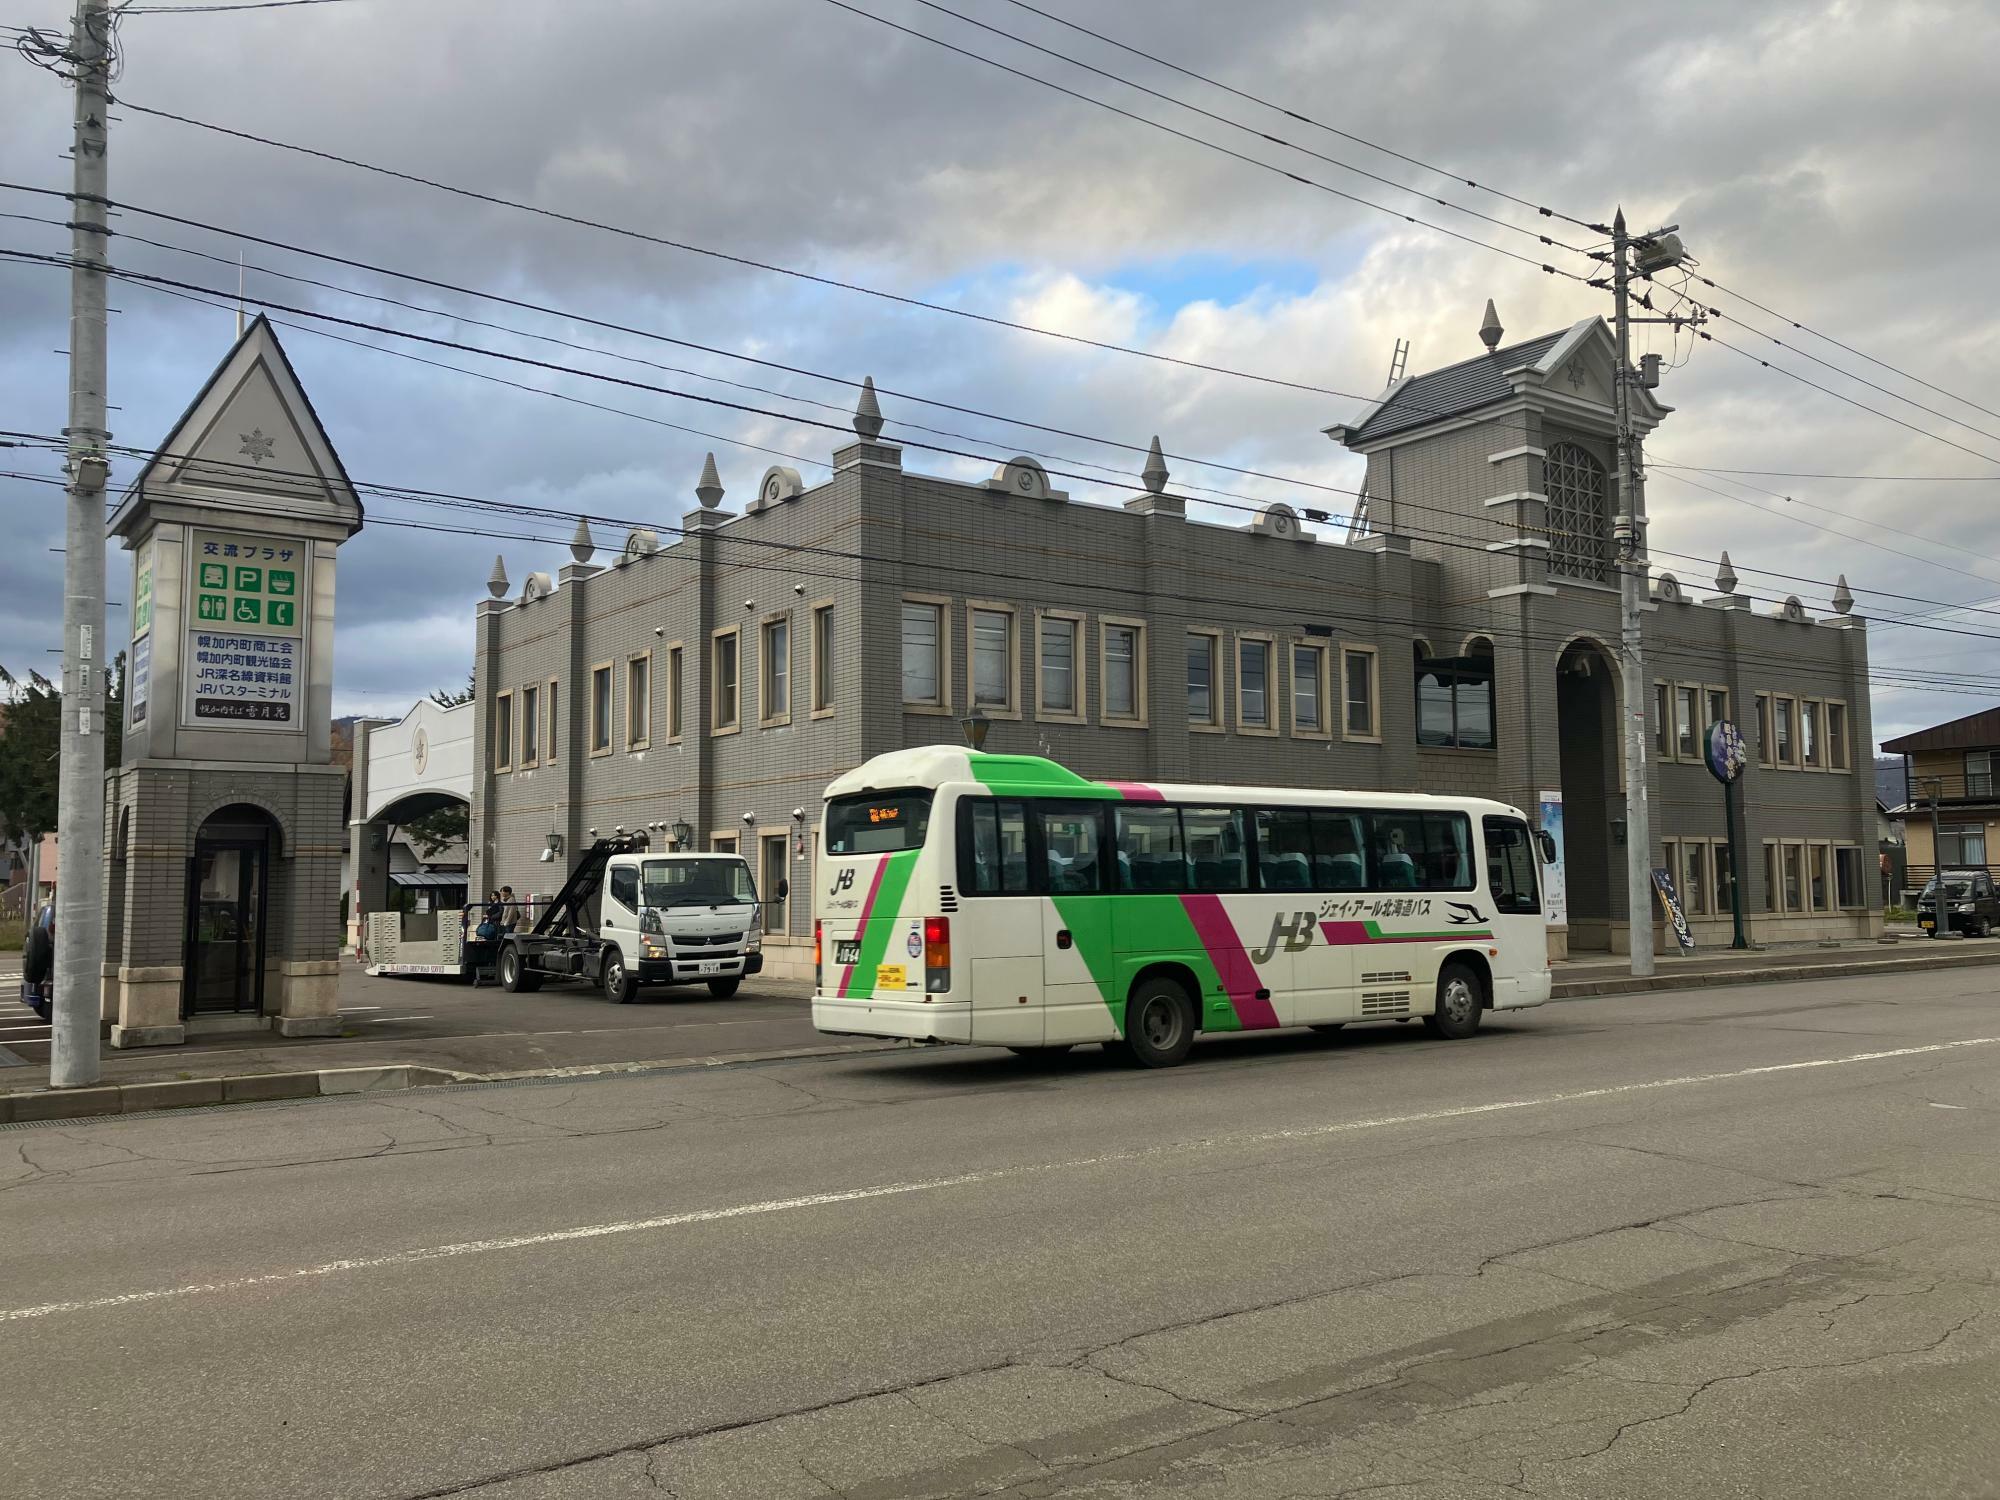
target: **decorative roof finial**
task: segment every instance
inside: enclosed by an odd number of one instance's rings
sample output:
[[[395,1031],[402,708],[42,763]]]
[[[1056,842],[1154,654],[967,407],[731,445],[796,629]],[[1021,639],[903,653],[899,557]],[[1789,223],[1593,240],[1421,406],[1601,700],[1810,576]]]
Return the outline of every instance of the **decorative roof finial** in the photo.
[[[864,377],[863,387],[852,421],[855,431],[865,440],[873,440],[880,436],[884,423],[871,376]]]
[[[704,465],[694,493],[703,506],[711,509],[718,505],[723,496],[724,491],[716,465],[714,454],[710,452],[706,455]]]
[[[570,551],[575,562],[580,565],[588,564],[595,551],[594,541],[586,518],[580,515],[577,527],[570,542]]]
[[[1489,298],[1486,303],[1485,312],[1478,334],[1488,351],[1496,349],[1504,333],[1493,301]]]
[[[1142,477],[1147,491],[1155,495],[1163,493],[1169,474],[1165,464],[1159,436],[1153,435]]]
[[[1721,554],[1718,571],[1714,581],[1721,594],[1731,595],[1735,593],[1738,582],[1738,577],[1730,561],[1728,552],[1724,550]]]
[[[487,582],[488,591],[491,597],[497,600],[505,597],[509,587],[509,582],[502,555],[496,555],[495,561]]]
[[[1854,599],[1843,573],[1838,575],[1836,587],[1832,599],[1832,606],[1836,613],[1846,615],[1850,613],[1854,603]]]

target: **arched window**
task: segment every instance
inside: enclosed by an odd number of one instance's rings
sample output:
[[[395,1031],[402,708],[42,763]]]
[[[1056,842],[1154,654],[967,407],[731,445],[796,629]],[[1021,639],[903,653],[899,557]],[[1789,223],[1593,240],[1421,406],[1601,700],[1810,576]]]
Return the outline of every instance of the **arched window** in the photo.
[[[1452,658],[1430,657],[1423,642],[1415,643],[1417,742],[1423,746],[1489,750],[1496,748],[1493,651],[1490,640],[1477,636],[1467,643],[1464,655]]]
[[[1559,442],[1549,447],[1544,462],[1551,573],[1589,582],[1611,582],[1612,571],[1605,468],[1590,453],[1574,442]]]

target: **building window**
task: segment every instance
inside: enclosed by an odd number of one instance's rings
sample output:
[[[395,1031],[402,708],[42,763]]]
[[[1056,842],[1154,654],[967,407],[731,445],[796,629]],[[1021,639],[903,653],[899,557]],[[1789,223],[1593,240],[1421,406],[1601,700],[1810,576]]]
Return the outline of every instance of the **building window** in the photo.
[[[495,709],[496,714],[493,739],[494,749],[494,769],[499,772],[512,769],[514,726],[514,694],[508,690],[497,695]]]
[[[904,703],[911,707],[945,709],[950,701],[945,674],[945,606],[940,602],[906,600],[902,607],[902,690]]]
[[[713,733],[735,732],[740,726],[740,635],[737,627],[731,627],[713,634],[711,668],[712,690],[711,720]]]
[[[1663,681],[1657,681],[1654,685],[1652,726],[1653,730],[1653,748],[1657,757],[1663,760],[1672,759],[1671,716],[1670,708],[1671,685]]]
[[[1677,755],[1684,760],[1693,761],[1698,759],[1698,726],[1696,721],[1700,703],[1700,691],[1697,687],[1682,685],[1675,689],[1675,746]]]
[[[681,644],[675,643],[667,649],[667,730],[669,742],[678,742],[682,736],[683,726],[684,652]]]
[[[1962,795],[1967,798],[1988,798],[1992,796],[1992,752],[1988,750],[1964,752],[1964,773]],[[1949,777],[1941,773],[1936,779],[1940,784],[1940,796],[1950,797]]]
[[[1102,716],[1107,723],[1143,725],[1147,718],[1144,627],[1137,621],[1100,620]]]
[[[790,657],[789,618],[782,616],[763,622],[760,631],[760,723],[766,725],[788,723],[790,718],[790,690],[789,667]]]
[[[1838,772],[1848,771],[1850,767],[1846,703],[1838,701],[1829,701],[1824,704],[1825,763],[1830,770]]]
[[[1868,904],[1863,871],[1861,848],[1854,846],[1839,846],[1834,849],[1835,883],[1835,896],[1838,907],[1842,909],[1862,908]]]
[[[1773,707],[1770,695],[1766,693],[1758,693],[1755,697],[1757,721],[1757,754],[1759,766],[1770,767],[1775,764],[1773,757],[1774,740]]]
[[[991,605],[978,605],[968,607],[971,697],[972,705],[1008,714],[1015,712],[1018,675],[1015,658],[1016,617],[1013,608]]]
[[[1488,750],[1495,749],[1493,686],[1494,674],[1490,643],[1480,639],[1472,642],[1467,655],[1455,658],[1427,658],[1419,642],[1416,653],[1417,741],[1420,746]]]
[[[1294,734],[1322,736],[1326,733],[1325,686],[1326,652],[1322,646],[1294,643],[1291,649],[1292,726]]]
[[[1765,901],[1764,908],[1767,912],[1782,913],[1783,909],[1779,864],[1779,846],[1774,841],[1766,841],[1763,846],[1764,854]]]
[[[1822,912],[1830,909],[1831,850],[1826,843],[1814,843],[1806,846],[1807,882],[1811,911]]]
[[[1219,728],[1221,721],[1220,636],[1216,632],[1197,630],[1189,632],[1187,640],[1187,679],[1188,717],[1192,727]]]
[[[833,604],[828,602],[815,605],[812,610],[811,659],[811,679],[812,711],[815,716],[832,713],[833,707]]]
[[[522,687],[520,699],[521,734],[521,751],[519,764],[524,767],[536,765],[538,761],[540,690],[536,685]]]
[[[1611,575],[1611,552],[1607,512],[1605,467],[1575,442],[1560,442],[1549,447],[1544,462],[1551,574],[1590,582],[1609,583]]]
[[[547,721],[546,745],[543,756],[548,763],[556,763],[564,728],[559,712],[559,680],[551,677],[546,684],[545,698]]]
[[[1353,740],[1378,740],[1381,733],[1378,714],[1377,651],[1373,647],[1342,646],[1343,667],[1344,737]]]
[[[761,835],[759,845],[758,893],[761,898],[761,929],[767,935],[783,935],[789,933],[789,890],[782,900],[777,895],[779,883],[788,880],[788,856],[789,836],[783,833]]]
[[[1082,721],[1084,694],[1080,648],[1081,615],[1042,613],[1038,625],[1037,712],[1041,717]]]
[[[1686,840],[1681,843],[1681,869],[1676,881],[1686,915],[1707,915],[1710,910],[1710,890],[1708,866],[1709,843],[1702,840]]]
[[[1239,731],[1250,733],[1273,733],[1270,693],[1271,641],[1267,638],[1239,637],[1237,644],[1237,724]]]
[[[609,754],[611,746],[611,727],[614,689],[611,663],[604,663],[593,667],[591,674],[591,692],[589,713],[590,754],[595,755]]]
[[[1729,720],[1730,716],[1729,690],[1725,687],[1711,686],[1704,689],[1706,704],[1706,715],[1701,727],[1705,730],[1716,723]]]
[[[1794,729],[1796,705],[1794,700],[1787,696],[1777,695],[1771,700],[1775,736],[1772,747],[1772,758],[1777,766],[1797,768],[1797,740]]]
[[[646,749],[650,742],[651,708],[650,686],[652,658],[649,650],[629,658],[627,662],[627,709],[626,746],[629,751]]]
[[[1944,824],[1939,827],[1937,861],[1940,867],[1966,866],[1984,867],[1986,863],[1986,848],[1985,829],[1981,823],[1956,825]]]
[[[1733,851],[1726,840],[1712,843],[1710,863],[1713,885],[1713,911],[1717,914],[1733,914],[1734,882]]]
[[[1780,858],[1784,909],[1789,915],[1803,912],[1804,880],[1804,863],[1802,846],[1794,841],[1780,844]]]
[[[1813,700],[1803,700],[1798,704],[1801,757],[1803,767],[1812,770],[1823,769],[1823,749],[1820,732],[1822,704]]]

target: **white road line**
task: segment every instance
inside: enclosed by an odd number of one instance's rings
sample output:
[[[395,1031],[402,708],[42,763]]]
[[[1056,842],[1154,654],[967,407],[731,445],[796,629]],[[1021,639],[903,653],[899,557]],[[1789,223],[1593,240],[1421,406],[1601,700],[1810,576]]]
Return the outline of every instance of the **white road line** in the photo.
[[[373,1017],[357,1022],[357,1024],[395,1024],[404,1022],[434,1019],[433,1015],[420,1014],[416,1015],[403,1015],[399,1014],[392,1016]]]
[[[411,1249],[378,1256],[341,1259],[316,1265],[236,1278],[0,1310],[0,1322],[26,1321],[64,1314],[105,1310],[304,1281],[352,1272],[391,1268],[471,1255],[607,1238],[617,1236],[1093,1168],[1188,1152],[1313,1139],[1367,1130],[1419,1124],[1622,1096],[1632,1094],[1939,1053],[2000,1043],[2000,1035],[1617,1085],[1399,1115],[1375,1117],[1279,1130],[1223,1135],[1110,1153],[655,1216]]]

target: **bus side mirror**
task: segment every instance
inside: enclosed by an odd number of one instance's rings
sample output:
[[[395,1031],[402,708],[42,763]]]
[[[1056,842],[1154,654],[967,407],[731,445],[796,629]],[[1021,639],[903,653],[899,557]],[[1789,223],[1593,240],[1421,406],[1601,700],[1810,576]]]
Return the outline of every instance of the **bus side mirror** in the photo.
[[[1557,860],[1557,848],[1552,835],[1545,829],[1538,829],[1535,834],[1543,863],[1553,865]]]
[[[787,901],[789,894],[789,882],[787,878],[781,877],[777,882],[774,889],[773,900],[780,902]]]

